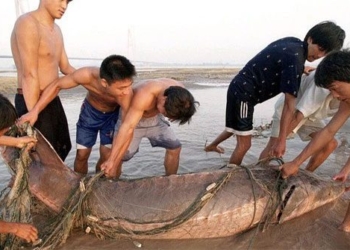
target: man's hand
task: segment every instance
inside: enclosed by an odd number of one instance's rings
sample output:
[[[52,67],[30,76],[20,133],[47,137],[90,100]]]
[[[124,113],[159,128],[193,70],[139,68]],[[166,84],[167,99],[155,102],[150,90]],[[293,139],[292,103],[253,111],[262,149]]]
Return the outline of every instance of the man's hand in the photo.
[[[299,167],[298,165],[291,163],[293,162],[289,162],[287,163],[286,163],[281,166],[280,167],[281,172],[281,176],[284,180],[285,179],[291,176],[295,176],[298,173]]]
[[[37,229],[33,226],[29,224],[15,223],[13,223],[14,234],[18,237],[19,237],[27,241],[28,242],[33,242],[37,240],[38,238],[38,233]]]
[[[339,173],[333,176],[333,180],[338,181],[345,182],[348,176],[348,173],[346,173],[342,171],[339,172]]]
[[[17,144],[16,142],[16,147],[21,148],[22,148],[28,145],[28,150],[35,146],[35,145],[37,141],[37,139],[33,137],[27,136],[22,136],[24,137],[20,137],[16,138]]]
[[[37,120],[38,118],[38,113],[33,110],[23,115],[17,120],[17,124],[18,126],[24,124],[25,122],[29,122],[31,126],[33,126]]]
[[[110,160],[108,160],[101,164],[101,171],[104,171],[105,176],[108,178],[119,178],[119,177],[121,174],[121,168],[118,168],[118,166],[114,164],[114,162]]]
[[[269,153],[270,156],[273,157],[279,158],[283,157],[283,156],[285,152],[286,146],[286,142],[277,141],[272,147],[270,152]]]
[[[307,76],[308,75],[313,71],[317,68],[315,68],[310,66],[305,66],[304,68],[304,72]]]

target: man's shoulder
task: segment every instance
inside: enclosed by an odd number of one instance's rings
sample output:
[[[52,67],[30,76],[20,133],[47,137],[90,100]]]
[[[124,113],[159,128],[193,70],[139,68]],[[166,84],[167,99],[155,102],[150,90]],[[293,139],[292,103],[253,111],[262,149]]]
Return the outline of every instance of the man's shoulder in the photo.
[[[269,46],[286,45],[300,44],[304,42],[300,40],[301,39],[294,37],[290,36],[288,37],[284,37],[274,41],[272,43],[271,42]]]
[[[93,83],[99,80],[99,68],[97,67],[83,67],[74,71],[72,74],[74,74],[77,79],[78,77],[79,82],[90,83],[92,84]]]
[[[14,29],[22,28],[29,29],[34,29],[38,28],[39,21],[38,23],[37,19],[34,16],[32,12],[30,12],[22,15],[16,20]]]

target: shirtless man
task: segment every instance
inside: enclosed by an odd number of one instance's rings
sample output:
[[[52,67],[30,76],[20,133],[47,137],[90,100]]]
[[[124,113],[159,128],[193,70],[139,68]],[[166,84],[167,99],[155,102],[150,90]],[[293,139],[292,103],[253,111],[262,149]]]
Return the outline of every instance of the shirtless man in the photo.
[[[0,146],[6,146],[22,148],[28,144],[33,146],[37,139],[28,136],[20,137],[13,137],[5,135],[9,128],[13,126],[17,118],[17,114],[15,109],[7,98],[0,94]],[[25,223],[0,221],[0,234],[5,234],[10,233],[27,241],[28,242],[34,242],[38,237],[38,230],[33,225]]]
[[[18,90],[15,99],[15,106],[19,116],[23,115],[33,108],[45,87],[59,77],[59,69],[64,74],[72,73],[75,69],[70,65],[64,47],[63,39],[61,31],[55,20],[61,18],[66,10],[70,0],[41,0],[37,10],[27,13],[19,17],[16,22],[11,37],[11,47],[13,56],[17,70]],[[54,148],[62,160],[66,158],[71,148],[71,144],[67,120],[61,103],[59,97],[56,97],[41,114],[35,125],[48,140]]]
[[[166,175],[176,174],[178,169],[181,144],[170,127],[170,124],[163,118],[166,117],[171,121],[177,121],[181,125],[189,122],[192,116],[196,111],[196,105],[198,104],[190,92],[186,89],[182,83],[171,79],[162,78],[158,79],[146,80],[134,86],[133,90],[134,94],[131,104],[123,122],[118,121],[116,127],[117,134],[114,139],[111,154],[107,161],[102,164],[101,167],[107,177],[119,178],[122,166],[121,167],[122,160],[126,161],[132,158],[137,151],[142,138],[147,137],[150,141],[153,147],[157,146],[166,148],[164,163]]]
[[[84,67],[77,70],[70,74],[59,79],[48,85],[43,92],[38,102],[31,111],[19,119],[20,124],[29,121],[31,125],[35,123],[40,113],[52,99],[56,97],[61,89],[69,89],[81,85],[88,91],[85,99],[82,105],[77,127],[76,141],[77,143],[77,151],[74,166],[74,171],[84,174],[88,174],[88,160],[93,146],[96,142],[97,134],[100,133],[100,158],[96,166],[96,171],[100,171],[100,164],[106,160],[110,152],[110,148],[113,140],[114,128],[118,118],[119,106],[121,109],[121,113],[125,114],[130,104],[132,96],[132,88],[133,78],[136,74],[135,68],[127,58],[117,55],[112,55],[103,60],[100,68],[96,67]]]

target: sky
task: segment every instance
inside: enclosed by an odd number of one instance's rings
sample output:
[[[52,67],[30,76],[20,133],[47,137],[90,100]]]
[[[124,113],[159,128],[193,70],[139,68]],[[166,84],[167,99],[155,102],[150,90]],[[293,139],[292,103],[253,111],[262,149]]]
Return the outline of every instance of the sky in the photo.
[[[322,21],[329,20],[334,21],[344,29],[348,36],[345,41],[344,47],[350,47],[350,23],[349,18],[350,0],[319,0],[315,1],[297,0],[288,1],[274,0],[247,0],[243,1],[221,0],[123,0],[73,0],[69,5],[65,14],[57,23],[61,28],[68,57],[75,58],[104,58],[111,54],[120,54],[126,56],[133,61],[179,64],[224,64],[243,65],[271,42],[280,38],[288,36],[294,36],[303,40],[306,33],[313,26]],[[10,44],[10,36],[16,17],[15,0],[2,0],[0,12],[0,56],[11,55]],[[16,0],[20,1],[28,1],[29,11],[37,8],[39,0]]]

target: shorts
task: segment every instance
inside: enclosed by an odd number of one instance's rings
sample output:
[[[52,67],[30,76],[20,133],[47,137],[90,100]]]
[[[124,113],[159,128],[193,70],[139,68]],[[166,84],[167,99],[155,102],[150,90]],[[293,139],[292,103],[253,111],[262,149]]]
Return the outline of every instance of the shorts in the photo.
[[[170,127],[170,122],[166,121],[163,115],[159,114],[149,118],[142,118],[135,129],[133,137],[128,149],[123,158],[123,161],[128,161],[138,152],[139,148],[142,138],[148,138],[153,148],[154,147],[162,147],[168,149],[175,149],[181,147],[181,143],[177,138],[174,132]],[[115,132],[116,134],[121,124],[121,123],[119,119],[116,125]]]
[[[119,110],[118,106],[114,111],[105,113],[100,111],[95,108],[85,99],[81,107],[81,109],[78,122],[77,123],[76,141],[77,145],[77,149],[92,148],[96,142],[97,138],[97,134],[100,133],[100,144],[109,147],[111,147],[113,139],[115,125],[118,118]]]
[[[41,111],[35,124],[34,123],[34,127],[37,128],[48,141],[62,160],[63,161],[65,160],[70,151],[72,146],[71,143],[69,129],[67,119],[61,102],[59,97],[57,96]],[[15,94],[15,106],[19,117],[28,112],[23,95],[21,94]]]
[[[249,135],[253,134],[254,130],[253,129],[253,118],[254,108],[255,104],[240,100],[229,91],[227,92],[226,113],[226,131],[238,135],[243,135],[241,136]]]
[[[320,131],[326,124],[321,120],[316,120],[312,122],[312,124],[313,125],[309,125],[311,122],[307,122],[302,126],[298,129],[297,133],[303,142],[304,141],[310,141],[312,138],[309,136],[313,133]]]
[[[306,122],[302,125],[297,126],[297,127],[293,132],[298,134],[298,135],[302,141],[307,141],[311,140],[310,134],[317,132],[322,129],[325,125],[326,124],[319,120],[314,120],[316,121],[308,121]],[[279,136],[280,126],[280,120],[278,119],[273,119],[272,123],[271,134],[270,136],[273,137],[277,138]]]

